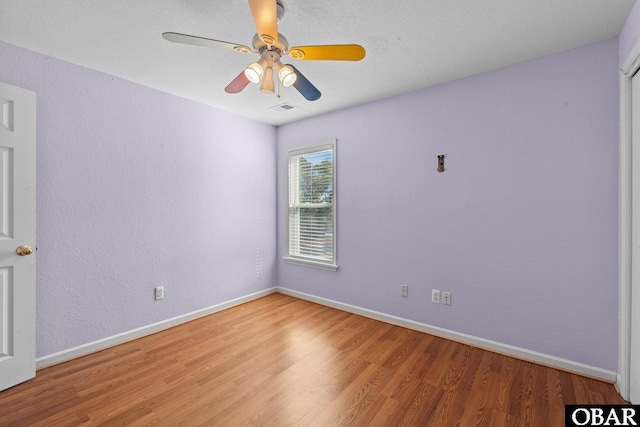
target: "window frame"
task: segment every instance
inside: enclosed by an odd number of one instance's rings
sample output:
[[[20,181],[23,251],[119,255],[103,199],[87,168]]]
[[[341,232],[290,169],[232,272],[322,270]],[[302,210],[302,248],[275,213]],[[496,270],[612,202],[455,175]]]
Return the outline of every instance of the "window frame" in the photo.
[[[287,219],[286,230],[286,254],[283,258],[286,262],[294,264],[324,269],[334,271],[338,269],[337,258],[337,193],[336,189],[337,175],[337,164],[336,145],[337,140],[335,138],[317,143],[293,147],[287,150],[286,169],[287,178],[286,199],[287,206],[286,215]],[[296,255],[291,255],[290,226],[290,222],[291,218],[290,211],[293,207],[290,203],[291,182],[290,169],[290,164],[291,158],[308,154],[320,152],[329,150],[332,152],[332,201],[331,206],[332,210],[333,228],[333,243],[332,260],[326,261],[304,256]]]

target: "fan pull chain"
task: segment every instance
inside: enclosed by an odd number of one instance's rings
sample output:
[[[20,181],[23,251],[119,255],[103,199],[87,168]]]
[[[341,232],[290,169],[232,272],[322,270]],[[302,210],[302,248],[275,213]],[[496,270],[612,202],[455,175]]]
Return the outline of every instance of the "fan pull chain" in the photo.
[[[276,78],[277,82],[277,88],[278,88],[276,97],[279,99],[280,97],[281,99],[280,86],[280,79],[278,78]]]

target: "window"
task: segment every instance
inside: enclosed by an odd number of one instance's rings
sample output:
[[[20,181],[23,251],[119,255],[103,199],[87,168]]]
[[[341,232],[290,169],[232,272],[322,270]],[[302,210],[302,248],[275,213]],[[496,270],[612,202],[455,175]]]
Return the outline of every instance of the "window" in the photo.
[[[336,270],[335,195],[335,151],[336,141],[332,140],[318,145],[295,148],[288,152],[288,249],[285,261],[328,269]]]

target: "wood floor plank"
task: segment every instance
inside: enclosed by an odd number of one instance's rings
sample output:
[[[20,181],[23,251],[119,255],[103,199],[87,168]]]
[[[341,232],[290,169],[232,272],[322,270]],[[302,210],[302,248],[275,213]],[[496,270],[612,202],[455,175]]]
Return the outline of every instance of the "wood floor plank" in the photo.
[[[411,401],[404,412],[397,413],[395,417],[391,419],[392,425],[396,424],[400,426],[434,426],[439,425],[434,418],[445,392],[445,390],[434,385],[422,382],[420,387],[418,388]]]
[[[402,401],[408,398],[408,393],[414,392],[414,388],[421,382],[419,374],[422,371],[425,364],[429,363],[429,356],[423,351],[429,346],[431,336],[422,334],[421,339],[407,356],[404,361],[402,366],[398,366],[393,370],[392,375],[385,386],[382,391],[385,395],[394,399]]]
[[[128,343],[38,371],[36,378],[0,393],[0,425],[15,426],[266,426],[510,426],[514,425],[563,426],[565,404],[621,404],[625,402],[610,384],[527,362],[280,294],[273,294]]]
[[[486,419],[491,419],[492,413],[492,402],[486,399],[496,391],[492,388],[496,386],[495,382],[497,375],[491,371],[491,364],[494,354],[481,351],[480,360],[470,387],[468,397],[459,400],[463,406],[458,409],[458,413],[461,414],[460,420],[462,425],[482,425]]]

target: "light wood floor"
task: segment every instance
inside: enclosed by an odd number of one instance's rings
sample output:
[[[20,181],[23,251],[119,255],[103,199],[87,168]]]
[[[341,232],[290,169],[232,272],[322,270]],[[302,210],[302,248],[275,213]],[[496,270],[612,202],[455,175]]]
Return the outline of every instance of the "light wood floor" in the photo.
[[[205,317],[159,333],[39,371],[35,379],[0,393],[0,426],[178,426],[379,426],[564,426],[564,404],[626,404],[611,385],[333,309],[280,294],[273,295]]]

